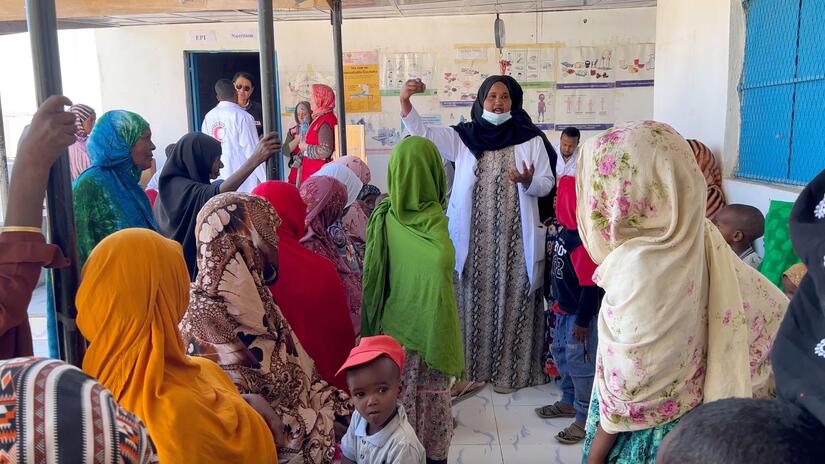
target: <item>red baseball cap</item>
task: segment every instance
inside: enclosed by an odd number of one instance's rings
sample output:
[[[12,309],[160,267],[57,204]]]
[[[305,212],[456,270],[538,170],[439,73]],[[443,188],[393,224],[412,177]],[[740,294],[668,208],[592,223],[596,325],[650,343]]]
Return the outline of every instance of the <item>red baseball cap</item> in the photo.
[[[378,336],[363,337],[358,345],[352,349],[348,358],[338,371],[336,376],[347,369],[368,363],[383,355],[387,356],[394,361],[402,372],[405,359],[405,351],[399,342],[392,337],[387,335],[376,335]]]

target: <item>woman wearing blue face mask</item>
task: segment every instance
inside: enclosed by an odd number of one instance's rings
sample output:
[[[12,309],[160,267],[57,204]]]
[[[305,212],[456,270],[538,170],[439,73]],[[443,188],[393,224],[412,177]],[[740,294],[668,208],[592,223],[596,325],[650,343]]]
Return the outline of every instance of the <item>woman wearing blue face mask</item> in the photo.
[[[556,154],[546,137],[533,123],[522,107],[523,91],[517,82],[509,76],[491,76],[482,84],[472,110],[472,122],[447,127],[427,126],[411,104],[411,96],[425,91],[426,87],[420,80],[408,80],[401,94],[402,117],[409,133],[427,138],[437,146],[443,159],[455,163],[455,177],[448,209],[450,235],[456,250],[456,259],[458,311],[464,337],[466,376],[471,380],[493,382],[496,392],[507,393],[523,387],[545,383],[546,379],[542,369],[543,319],[542,283],[544,271],[545,232],[540,213],[539,198],[549,196],[555,181]],[[545,214],[552,214],[552,208],[547,208]]]

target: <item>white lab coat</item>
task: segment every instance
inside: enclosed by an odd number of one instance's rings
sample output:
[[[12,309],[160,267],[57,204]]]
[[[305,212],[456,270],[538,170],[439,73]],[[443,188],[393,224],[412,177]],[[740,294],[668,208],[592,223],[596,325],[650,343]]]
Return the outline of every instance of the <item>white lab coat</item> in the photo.
[[[455,177],[447,213],[449,220],[449,232],[456,251],[456,270],[460,277],[468,255],[473,203],[472,198],[475,183],[477,179],[474,172],[477,160],[469,149],[461,140],[457,132],[449,126],[427,126],[414,108],[403,120],[407,128],[411,134],[425,137],[434,143],[445,160],[455,162]],[[538,198],[548,194],[555,183],[546,149],[541,138],[537,137],[514,147],[515,163],[521,168],[523,160],[528,165],[535,165],[535,173],[530,187],[525,189],[523,185],[518,185],[525,263],[532,290],[539,289],[543,281],[546,233],[545,227],[539,219]]]
[[[565,163],[560,147],[557,145],[553,145],[557,153],[556,174],[557,180],[564,176],[575,176],[578,157],[580,152],[579,147],[577,147],[570,159]]]
[[[201,131],[222,143],[222,151],[221,160],[224,166],[220,173],[222,179],[226,179],[240,168],[245,161],[250,158],[258,143],[257,134],[254,117],[234,102],[223,101],[206,114]],[[253,172],[241,185],[236,191],[240,192],[249,193],[260,183],[266,181],[266,173],[264,165],[260,165]]]

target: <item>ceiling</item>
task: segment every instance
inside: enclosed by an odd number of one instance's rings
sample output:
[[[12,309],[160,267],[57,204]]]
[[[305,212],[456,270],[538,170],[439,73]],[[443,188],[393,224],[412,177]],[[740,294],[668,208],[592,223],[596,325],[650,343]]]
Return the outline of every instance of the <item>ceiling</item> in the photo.
[[[569,10],[644,7],[656,6],[656,0],[380,0],[342,0],[344,19],[432,16],[502,13],[514,13]],[[178,11],[159,13],[101,15],[89,17],[75,17],[58,20],[59,28],[76,28],[115,27],[148,25],[235,22],[249,22],[257,19],[256,9],[222,9],[207,11]],[[275,3],[274,17],[276,21],[321,20],[329,18],[329,9],[317,6],[324,3],[314,0],[295,0],[295,8],[278,8],[279,1]],[[25,22],[18,20],[0,21],[0,34],[25,31]]]

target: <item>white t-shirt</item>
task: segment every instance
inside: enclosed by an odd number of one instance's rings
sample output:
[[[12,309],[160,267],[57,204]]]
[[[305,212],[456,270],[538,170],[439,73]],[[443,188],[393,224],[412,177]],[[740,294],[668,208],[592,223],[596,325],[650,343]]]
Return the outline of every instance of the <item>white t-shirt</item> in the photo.
[[[398,404],[397,414],[383,429],[371,436],[366,433],[368,423],[357,411],[353,413],[349,427],[341,443],[342,452],[345,457],[359,464],[426,464],[426,453],[413,428],[409,423],[404,407]]]
[[[221,161],[225,165],[220,174],[224,180],[237,171],[244,162],[249,159],[257,146],[258,140],[254,117],[234,102],[222,101],[206,115],[202,127],[202,132],[218,140],[222,145]],[[237,190],[239,192],[250,193],[255,186],[262,182],[266,181],[266,171],[264,165],[260,165],[253,172],[241,185]]]

